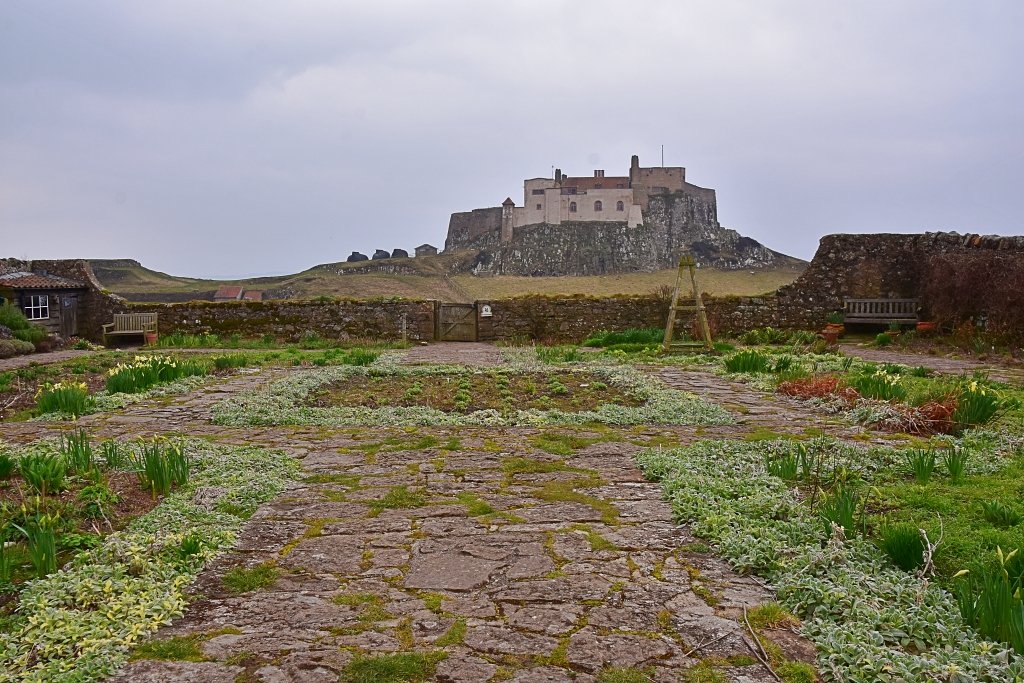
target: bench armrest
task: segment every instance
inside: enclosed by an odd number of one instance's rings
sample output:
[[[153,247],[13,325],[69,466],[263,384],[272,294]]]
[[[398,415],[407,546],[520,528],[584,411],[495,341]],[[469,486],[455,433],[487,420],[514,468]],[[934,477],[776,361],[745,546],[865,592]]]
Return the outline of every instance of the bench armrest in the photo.
[[[103,324],[102,327],[105,332],[114,327],[116,323],[111,323],[107,324]]]

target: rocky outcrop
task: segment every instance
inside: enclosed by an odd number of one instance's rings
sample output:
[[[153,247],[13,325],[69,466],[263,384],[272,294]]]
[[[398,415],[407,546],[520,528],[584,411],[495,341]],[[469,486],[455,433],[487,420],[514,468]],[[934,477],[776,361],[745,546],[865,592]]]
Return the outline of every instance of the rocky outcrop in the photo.
[[[399,248],[395,248],[391,253],[390,257],[394,259],[401,258],[409,258],[409,254],[406,250]]]
[[[381,249],[377,249],[373,255],[371,260],[380,260],[392,258],[390,252]]]
[[[369,260],[369,257],[359,252],[353,251],[351,255],[346,259],[346,262],[358,262],[365,261]]]
[[[473,249],[479,252],[470,270],[477,274],[497,274],[547,276],[580,275],[600,275],[623,272],[652,271],[674,267],[683,252],[692,252],[702,265],[723,268],[753,268],[803,265],[801,261],[772,250],[719,224],[714,191],[688,185],[683,191],[650,196],[642,225],[631,228],[624,222],[564,222],[558,225],[540,224],[516,228],[510,241],[502,244],[499,229],[494,229],[494,211],[480,210],[452,215],[445,251]]]

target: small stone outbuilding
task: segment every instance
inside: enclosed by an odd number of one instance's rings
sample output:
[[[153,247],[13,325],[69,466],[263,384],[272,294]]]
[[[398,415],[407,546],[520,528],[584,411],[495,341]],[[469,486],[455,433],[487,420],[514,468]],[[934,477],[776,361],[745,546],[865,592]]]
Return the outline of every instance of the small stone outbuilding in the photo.
[[[423,244],[415,248],[415,256],[417,257],[430,256],[437,255],[438,249],[432,245],[428,244]]]
[[[44,270],[35,272],[30,271],[14,270],[0,275],[0,303],[9,302],[20,309],[31,322],[45,328],[48,332],[66,337],[79,335],[79,298],[88,290],[85,283],[49,274]]]

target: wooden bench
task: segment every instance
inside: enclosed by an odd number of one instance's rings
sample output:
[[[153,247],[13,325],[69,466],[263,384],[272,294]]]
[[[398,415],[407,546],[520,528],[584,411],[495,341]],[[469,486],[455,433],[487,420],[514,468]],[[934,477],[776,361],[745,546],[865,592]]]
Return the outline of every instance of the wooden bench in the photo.
[[[108,336],[140,335],[144,337],[148,333],[158,333],[158,313],[128,313],[126,314],[114,314],[114,322],[103,325],[103,343],[106,347]]]
[[[913,324],[919,321],[919,299],[844,299],[844,323],[860,323],[883,324],[895,323],[902,324]]]

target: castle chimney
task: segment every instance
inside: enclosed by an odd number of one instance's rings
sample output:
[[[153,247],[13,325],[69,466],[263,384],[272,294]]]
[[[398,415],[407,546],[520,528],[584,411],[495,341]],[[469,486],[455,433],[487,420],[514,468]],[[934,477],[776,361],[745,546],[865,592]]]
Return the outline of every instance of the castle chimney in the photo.
[[[561,169],[555,169],[555,174],[554,178],[556,182],[560,184],[562,180],[562,173]]]
[[[605,177],[605,171],[603,170],[595,170],[594,173],[594,177],[597,178],[601,178]]]

